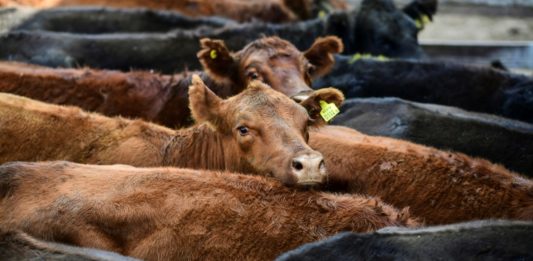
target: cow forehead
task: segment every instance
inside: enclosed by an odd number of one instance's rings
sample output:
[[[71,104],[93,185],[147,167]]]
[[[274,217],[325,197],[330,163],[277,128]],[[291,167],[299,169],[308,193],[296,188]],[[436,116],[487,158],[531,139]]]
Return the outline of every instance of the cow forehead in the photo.
[[[286,41],[276,37],[271,38],[265,38],[257,40],[251,43],[238,53],[242,60],[246,60],[249,58],[253,58],[255,57],[263,59],[272,59],[278,57],[294,58],[298,58],[302,56],[302,53],[293,45]]]
[[[235,117],[242,118],[243,116],[247,119],[258,117],[260,117],[262,121],[267,121],[271,118],[284,119],[292,121],[297,121],[301,118],[306,121],[308,117],[307,111],[301,106],[283,94],[276,91],[266,86],[263,85],[259,86],[255,86],[249,87],[238,96],[237,96],[235,101],[230,103],[234,106]]]

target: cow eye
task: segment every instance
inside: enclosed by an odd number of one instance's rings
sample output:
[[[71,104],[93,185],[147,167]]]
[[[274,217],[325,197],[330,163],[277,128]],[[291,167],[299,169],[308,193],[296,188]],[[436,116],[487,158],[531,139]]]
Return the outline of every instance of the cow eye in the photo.
[[[248,73],[248,78],[254,80],[260,79],[259,78],[259,74],[257,72],[253,71],[249,72]]]
[[[237,128],[237,129],[239,133],[241,136],[245,136],[248,135],[249,131],[250,130],[246,127],[244,126],[240,126],[238,127]]]
[[[307,72],[309,75],[313,75],[316,70],[316,66],[312,65],[308,65],[310,66],[307,66]]]

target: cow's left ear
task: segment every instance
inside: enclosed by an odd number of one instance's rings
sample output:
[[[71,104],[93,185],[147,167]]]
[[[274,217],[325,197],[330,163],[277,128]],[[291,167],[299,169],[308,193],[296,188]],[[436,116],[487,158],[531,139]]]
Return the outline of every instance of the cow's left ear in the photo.
[[[329,36],[321,38],[317,38],[313,44],[309,49],[304,52],[304,55],[313,66],[313,70],[309,72],[311,77],[314,78],[322,76],[328,73],[332,68],[335,62],[334,54],[341,53],[344,47],[341,39],[335,36]]]
[[[201,50],[197,53],[197,57],[198,57],[204,69],[213,80],[221,82],[229,80],[233,80],[236,75],[238,71],[238,63],[234,56],[227,48],[222,40],[215,40],[207,38],[200,39]]]
[[[324,88],[315,91],[307,97],[308,98],[303,101],[299,103],[306,108],[313,123],[312,125],[317,126],[322,125],[326,123],[326,121],[321,114],[325,108],[323,108],[329,104],[334,104],[338,108],[341,106],[345,98],[341,91],[337,89],[333,88]]]
[[[419,31],[423,29],[425,25],[432,21],[433,15],[437,12],[438,0],[414,0],[403,8],[403,12],[414,20]]]
[[[188,93],[189,97],[189,107],[191,111],[193,117],[197,123],[207,122],[213,127],[217,128],[220,121],[221,117],[220,113],[223,102],[223,100],[210,90],[204,83],[198,75],[192,75],[192,83],[189,87]]]

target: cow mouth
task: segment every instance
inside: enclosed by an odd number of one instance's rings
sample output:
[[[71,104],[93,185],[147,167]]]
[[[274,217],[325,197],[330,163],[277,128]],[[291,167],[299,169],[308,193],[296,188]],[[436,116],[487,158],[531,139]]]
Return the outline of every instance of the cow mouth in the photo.
[[[323,181],[321,180],[304,180],[306,181],[301,181],[296,183],[297,186],[306,187],[312,187],[317,186],[323,183]]]

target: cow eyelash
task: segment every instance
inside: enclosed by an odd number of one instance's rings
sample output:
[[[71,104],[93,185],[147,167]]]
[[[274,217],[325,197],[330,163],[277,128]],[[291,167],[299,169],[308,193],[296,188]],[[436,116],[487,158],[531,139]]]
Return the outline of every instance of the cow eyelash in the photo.
[[[249,134],[249,129],[245,126],[240,126],[236,128],[241,136],[245,136]]]
[[[248,72],[247,76],[249,76],[247,77],[253,80],[259,79],[259,74],[256,72]]]

